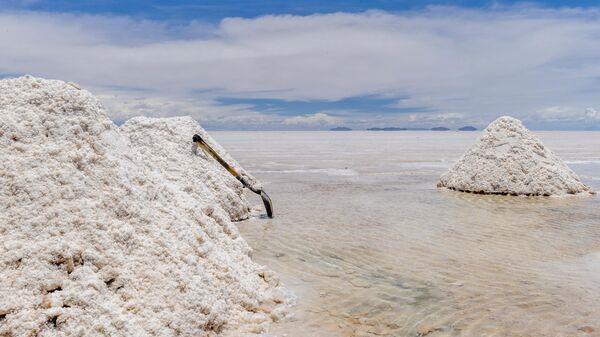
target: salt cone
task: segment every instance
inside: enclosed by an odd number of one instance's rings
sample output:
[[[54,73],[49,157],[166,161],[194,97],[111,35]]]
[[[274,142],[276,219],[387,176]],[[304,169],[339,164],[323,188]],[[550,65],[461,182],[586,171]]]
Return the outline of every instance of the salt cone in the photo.
[[[447,188],[459,191],[476,193],[541,196],[593,193],[590,188],[581,182],[579,177],[559,158],[553,153],[517,119],[510,117],[500,117],[488,126],[476,144],[462,156],[458,162],[447,172],[440,177],[438,187]]]

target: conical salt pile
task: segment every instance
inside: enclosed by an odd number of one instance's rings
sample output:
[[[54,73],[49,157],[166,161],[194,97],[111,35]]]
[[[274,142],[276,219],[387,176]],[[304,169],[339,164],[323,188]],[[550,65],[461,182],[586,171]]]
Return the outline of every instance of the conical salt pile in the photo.
[[[531,195],[541,195],[546,196],[585,193],[593,193],[565,163],[548,149],[517,119],[510,117],[501,117],[494,121],[485,129],[484,133],[477,143],[447,172],[440,177],[438,186],[460,191],[490,194]]]
[[[249,259],[250,249],[229,219],[247,217],[248,208],[238,182],[204,157],[192,151],[191,136],[177,134],[200,128],[187,118],[181,131],[173,127],[178,121],[138,121],[121,130],[108,119],[98,101],[88,92],[65,82],[23,77],[0,81],[0,336],[212,336],[225,329],[264,330],[265,325],[282,315],[282,295],[273,276]],[[141,135],[156,135],[154,139],[135,138]],[[186,181],[196,170],[199,177]]]

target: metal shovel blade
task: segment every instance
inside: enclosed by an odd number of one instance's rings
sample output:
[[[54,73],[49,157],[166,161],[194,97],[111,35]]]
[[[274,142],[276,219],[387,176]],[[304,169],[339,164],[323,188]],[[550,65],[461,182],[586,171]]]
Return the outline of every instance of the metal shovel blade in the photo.
[[[269,218],[273,218],[273,207],[272,202],[269,196],[262,190],[260,191],[260,195],[263,201],[267,215]]]

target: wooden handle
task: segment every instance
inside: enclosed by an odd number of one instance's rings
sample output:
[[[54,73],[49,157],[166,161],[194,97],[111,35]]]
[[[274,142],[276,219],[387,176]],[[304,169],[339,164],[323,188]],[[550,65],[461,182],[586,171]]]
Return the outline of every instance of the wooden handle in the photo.
[[[269,196],[261,189],[255,188],[248,183],[244,177],[240,175],[237,171],[220,157],[217,152],[213,149],[204,141],[200,135],[196,134],[193,137],[193,142],[203,149],[207,153],[213,157],[218,162],[231,174],[239,180],[243,185],[251,190],[255,193],[259,194],[261,197],[265,206],[266,211],[269,218],[273,218],[273,205],[271,200]]]
[[[239,180],[241,179],[241,175],[232,167],[219,156],[199,135],[195,134],[193,138],[193,141],[207,153],[213,157],[218,162],[229,172],[235,177]]]

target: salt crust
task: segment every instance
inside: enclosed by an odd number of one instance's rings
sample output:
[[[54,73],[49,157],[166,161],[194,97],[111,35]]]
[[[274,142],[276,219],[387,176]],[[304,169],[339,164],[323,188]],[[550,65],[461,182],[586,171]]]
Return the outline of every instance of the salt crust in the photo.
[[[458,162],[447,172],[440,177],[438,186],[460,191],[479,193],[542,196],[558,196],[570,194],[593,193],[566,164],[546,147],[517,119],[505,116],[499,118],[493,122],[484,130],[483,134],[476,144],[462,156]]]
[[[214,336],[231,329],[260,332],[273,320],[279,319],[284,313],[282,293],[275,276],[250,260],[251,250],[230,220],[248,217],[248,208],[239,183],[207,157],[191,150],[191,135],[203,131],[191,118],[161,119],[135,118],[119,128],[108,119],[98,100],[75,84],[26,76],[0,81],[0,336]]]
[[[129,138],[139,163],[144,164],[149,170],[161,172],[168,180],[180,184],[185,184],[184,190],[205,205],[205,213],[211,213],[216,210],[211,205],[218,204],[217,211],[225,210],[228,216],[233,220],[240,220],[248,217],[248,204],[243,195],[242,185],[212,158],[196,147],[193,143],[190,135],[201,134],[204,140],[224,158],[232,166],[249,181],[257,185],[256,179],[247,173],[195,120],[190,117],[160,118],[136,117],[129,120],[122,125],[121,129]]]

